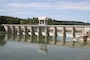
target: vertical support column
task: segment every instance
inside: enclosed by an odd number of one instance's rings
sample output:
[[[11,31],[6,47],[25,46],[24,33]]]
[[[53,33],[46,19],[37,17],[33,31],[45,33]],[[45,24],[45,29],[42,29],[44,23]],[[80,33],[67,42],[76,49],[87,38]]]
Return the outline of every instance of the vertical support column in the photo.
[[[72,43],[71,41],[72,46],[75,46],[75,27],[72,27]]]
[[[54,36],[57,36],[57,28],[55,26],[53,30]]]
[[[25,34],[25,26],[20,26],[22,30],[21,32],[24,36]]]
[[[21,27],[23,26],[19,26],[19,31],[20,35],[22,32],[22,28]]]
[[[12,34],[15,33],[15,29],[13,25],[12,28]]]
[[[7,31],[5,32],[9,33],[10,31],[10,29],[8,25],[7,27]]]
[[[12,35],[14,33],[14,29],[12,25],[11,31],[12,29]]]
[[[72,27],[72,38],[75,38],[75,27]]]
[[[16,31],[16,35],[18,32],[18,27],[16,26],[14,27]]]
[[[41,34],[41,30],[39,26],[38,25],[37,30],[38,36],[42,35]]]
[[[17,29],[17,34],[20,34],[19,29],[20,31],[19,25]]]
[[[23,30],[25,30],[25,34],[28,34],[28,30],[26,26],[25,25],[25,29]]]
[[[14,25],[13,29],[14,27],[14,31],[16,34],[17,31]]]
[[[10,30],[8,25],[6,26],[4,26],[6,33],[9,33]]]
[[[21,34],[19,32],[19,26],[17,26],[17,34]]]
[[[11,26],[9,26],[9,33],[12,33],[13,29],[13,27]]]
[[[45,26],[45,35],[48,36],[49,36],[49,31],[47,26]]]
[[[13,34],[14,32],[13,26],[9,26],[9,32]]]
[[[65,27],[63,27],[62,32],[63,36],[66,37],[66,31]]]
[[[4,26],[6,34],[7,32],[8,34],[8,26]]]
[[[19,26],[18,25],[17,34],[21,34],[22,30],[21,32],[21,27]]]
[[[62,44],[65,45],[65,44],[66,40],[65,42],[66,38],[65,40],[66,36],[66,30],[64,26],[62,29],[62,34],[63,34],[62,38],[63,36]]]
[[[30,31],[32,36],[33,34],[34,36],[34,27],[31,27]]]

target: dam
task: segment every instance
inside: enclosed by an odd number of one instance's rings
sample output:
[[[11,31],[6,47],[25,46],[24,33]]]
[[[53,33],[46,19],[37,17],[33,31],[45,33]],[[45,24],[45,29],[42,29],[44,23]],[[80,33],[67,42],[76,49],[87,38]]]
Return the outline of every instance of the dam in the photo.
[[[81,33],[79,37],[78,35],[79,38],[80,36],[80,40],[83,41],[85,40],[90,41],[90,25],[48,25],[48,21],[47,23],[48,18],[46,17],[38,17],[39,23],[38,25],[28,25],[24,24],[26,25],[16,24],[3,24],[3,25],[5,29],[6,33],[20,34],[27,35],[27,34],[30,35],[34,35],[41,36],[39,35],[48,36],[65,36],[63,37],[67,36],[67,31],[68,32],[71,34],[68,34],[68,36],[71,36],[73,38],[78,37],[76,36],[79,34],[76,34],[80,32]]]

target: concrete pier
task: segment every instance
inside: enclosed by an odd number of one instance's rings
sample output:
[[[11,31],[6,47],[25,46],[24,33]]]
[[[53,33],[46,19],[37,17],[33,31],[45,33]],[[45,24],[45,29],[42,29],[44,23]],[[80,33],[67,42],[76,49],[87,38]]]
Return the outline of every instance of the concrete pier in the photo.
[[[62,36],[66,37],[66,28],[64,27],[62,27],[62,33],[63,35]]]
[[[42,25],[40,26],[40,25],[38,26],[38,25],[16,25],[14,24],[12,25],[12,24],[3,24],[4,27],[6,31],[6,33],[11,33],[11,32],[14,33],[14,32],[19,32],[20,33],[24,32],[25,34],[28,34],[29,31],[31,33],[31,35],[34,34],[35,32],[38,32],[40,36],[40,34],[43,34],[41,33],[42,31],[41,31],[44,28],[46,30],[44,31],[47,35],[49,35],[48,33],[49,33],[49,30],[52,30],[54,34],[54,35],[57,35],[57,31],[61,30],[62,31],[63,36],[66,36],[66,33],[67,31],[71,31],[72,34],[72,37],[75,37],[75,32],[82,32],[82,34],[86,34],[88,31],[90,31],[90,26],[89,25],[88,26],[83,26],[83,25],[46,25],[44,26],[44,25]],[[35,27],[37,31],[35,31]],[[83,29],[85,29],[84,31]],[[87,28],[87,27],[89,27]],[[87,30],[88,29],[88,30]]]
[[[45,27],[45,35],[48,36],[49,34],[49,32],[48,27]]]
[[[72,38],[75,38],[75,27],[72,27]]]

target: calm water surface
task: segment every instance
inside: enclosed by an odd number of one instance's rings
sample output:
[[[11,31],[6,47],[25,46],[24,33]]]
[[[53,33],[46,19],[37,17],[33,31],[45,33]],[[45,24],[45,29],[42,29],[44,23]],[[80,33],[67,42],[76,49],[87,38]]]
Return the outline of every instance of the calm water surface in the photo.
[[[68,37],[64,38],[66,40],[63,40],[63,37],[59,36],[58,37],[48,36],[49,37],[41,36],[37,36],[21,35],[17,35],[5,34],[1,34],[0,37],[0,60],[90,60],[90,47],[89,43],[87,44],[82,44],[77,41],[78,42],[72,43],[72,38]],[[64,41],[64,44],[61,42]]]

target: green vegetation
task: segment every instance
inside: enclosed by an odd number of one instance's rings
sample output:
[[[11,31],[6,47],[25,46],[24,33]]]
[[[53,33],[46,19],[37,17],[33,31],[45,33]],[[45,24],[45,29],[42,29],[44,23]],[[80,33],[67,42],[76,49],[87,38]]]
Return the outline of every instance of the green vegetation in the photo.
[[[38,18],[36,17],[24,19],[15,17],[7,16],[0,16],[0,27],[0,31],[4,31],[4,29],[1,25],[4,24],[28,24],[33,25],[31,24],[36,25],[38,24]],[[79,22],[75,21],[69,21],[57,20],[49,18],[48,21],[48,25],[90,25],[90,23]]]
[[[35,18],[36,17],[31,18],[23,19],[15,17],[7,16],[0,16],[0,24],[28,24],[33,25],[31,24],[36,25],[38,24],[38,18],[37,17]],[[86,24],[90,25],[90,23],[79,22],[75,21],[69,21],[57,20],[49,18],[48,20],[48,24],[51,25],[88,25]]]

